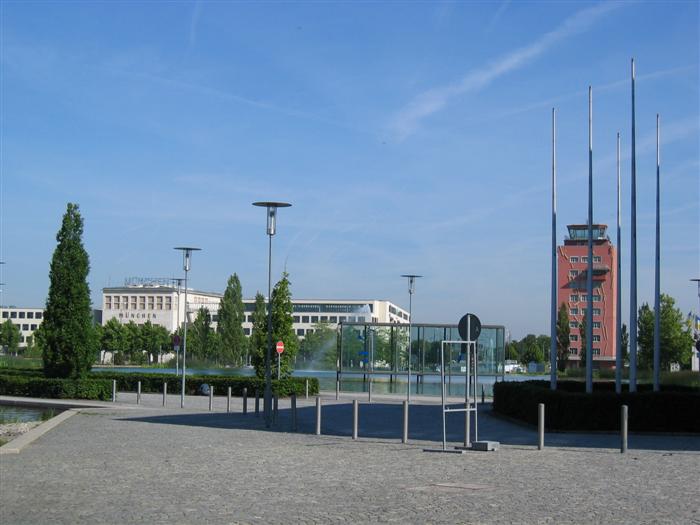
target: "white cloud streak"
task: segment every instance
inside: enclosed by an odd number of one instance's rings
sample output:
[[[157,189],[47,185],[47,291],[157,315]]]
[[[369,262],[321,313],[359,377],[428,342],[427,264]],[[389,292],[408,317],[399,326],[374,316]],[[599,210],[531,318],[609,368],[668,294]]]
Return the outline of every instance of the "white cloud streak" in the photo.
[[[419,127],[422,120],[444,109],[452,99],[468,92],[477,91],[484,88],[500,77],[527,64],[542,55],[560,41],[585,31],[603,16],[622,5],[616,2],[606,2],[577,12],[555,29],[546,33],[530,44],[515,50],[484,66],[470,71],[460,81],[444,86],[436,87],[422,93],[409,102],[394,118],[390,127],[398,140],[403,140],[415,132]]]

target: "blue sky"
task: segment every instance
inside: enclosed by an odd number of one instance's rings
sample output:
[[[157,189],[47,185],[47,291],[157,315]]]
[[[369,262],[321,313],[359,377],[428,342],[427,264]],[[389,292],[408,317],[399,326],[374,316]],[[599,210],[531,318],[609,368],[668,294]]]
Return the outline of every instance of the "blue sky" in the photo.
[[[656,112],[662,120],[662,290],[674,296],[684,312],[697,308],[697,291],[688,279],[700,276],[698,2],[301,2],[1,2],[0,7],[1,176],[0,275],[4,304],[43,305],[48,289],[48,266],[66,202],[79,202],[85,221],[85,244],[91,259],[90,285],[96,305],[103,286],[121,284],[126,276],[180,276],[181,260],[171,247],[189,243],[204,249],[194,257],[191,284],[197,288],[221,292],[230,273],[239,273],[246,297],[266,288],[267,256],[264,212],[250,205],[256,200],[288,200],[294,207],[280,211],[278,235],[274,239],[273,274],[288,270],[297,298],[385,298],[407,307],[405,273],[422,273],[414,303],[415,321],[453,322],[470,310],[485,323],[506,325],[514,337],[548,332],[549,290],[551,107],[558,110],[559,240],[563,239],[566,223],[585,222],[587,211],[587,87],[594,86],[594,220],[608,224],[615,235],[615,133],[621,131],[623,155],[623,293],[627,304],[629,289],[630,57],[637,62],[638,223],[639,300],[653,302],[655,135]]]

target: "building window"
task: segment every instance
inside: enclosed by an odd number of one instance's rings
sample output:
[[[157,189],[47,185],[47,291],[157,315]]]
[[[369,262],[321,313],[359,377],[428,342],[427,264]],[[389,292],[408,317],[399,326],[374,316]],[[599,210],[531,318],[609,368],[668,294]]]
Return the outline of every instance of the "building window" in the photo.
[[[309,316],[301,316],[301,322],[304,323],[309,323]]]
[[[337,316],[330,316],[329,321],[332,323],[337,323]]]
[[[27,312],[27,318],[29,319],[33,319],[34,317],[34,313],[32,312]]]
[[[298,316],[293,316],[293,323],[299,323],[300,321],[300,317]]]
[[[601,296],[596,294],[595,296],[594,294],[592,298],[594,302],[600,302],[601,300]]]
[[[601,336],[599,335],[593,335],[592,341],[595,342],[600,342],[601,340]]]
[[[29,331],[29,324],[22,324],[22,331]]]
[[[23,343],[25,342],[25,338],[24,336],[20,336],[20,342]]]
[[[596,263],[601,263],[601,259],[602,260],[600,256],[593,256],[593,262]]]
[[[577,355],[578,353],[578,348],[574,347],[571,347],[569,350],[572,355]]]
[[[163,308],[163,298],[162,296],[158,296],[156,300],[156,307],[158,310],[162,310]]]
[[[21,311],[19,313],[19,317],[20,319],[24,319],[25,317],[25,312]]]
[[[146,309],[145,302],[145,296],[139,296],[139,302],[138,307],[139,309],[144,310]]]
[[[131,296],[131,309],[137,309],[137,297],[135,296]],[[126,304],[127,299],[125,296],[124,301]],[[126,306],[125,307],[126,309]]]
[[[577,308],[571,308],[570,310],[570,314],[571,316],[578,315],[579,313],[579,309]]]
[[[601,323],[598,321],[594,321],[592,325],[594,329],[600,329],[601,327]]]
[[[8,317],[8,313],[7,311],[3,311],[2,314],[2,318],[7,319]]]
[[[310,334],[314,333],[314,329],[307,329],[306,331],[307,335]]]
[[[31,324],[31,330],[33,331],[37,329],[37,324]]]
[[[593,348],[592,351],[592,355],[597,356],[601,355],[600,354],[600,348]]]
[[[579,273],[579,271],[577,270],[570,270],[569,273],[569,277],[572,278],[572,279],[577,277]]]
[[[120,298],[119,296],[115,296],[114,299],[114,309],[119,310],[120,308]]]
[[[148,308],[149,310],[153,310],[154,308],[154,298],[153,296],[149,296],[148,299]]]
[[[319,317],[317,316],[311,316],[311,322],[314,323],[318,323],[319,321]]]
[[[581,302],[586,302],[588,301],[588,297],[587,294],[582,294],[580,297]]]
[[[575,294],[571,294],[573,295],[570,295],[570,302],[575,303],[579,301],[579,295]]]
[[[571,256],[570,258],[570,262],[573,263],[578,263],[579,261],[579,257],[577,256]]]
[[[320,316],[320,321],[323,322],[327,322],[328,320],[328,316]]]
[[[172,308],[172,298],[170,297],[166,297],[165,300],[165,309],[167,310],[171,310]]]
[[[588,257],[586,256],[582,256],[581,258],[581,262],[583,263],[587,263],[588,261]]]
[[[249,336],[250,336],[251,331],[250,328],[244,328],[244,335]]]
[[[578,322],[576,321],[570,321],[570,328],[577,328],[578,326]]]
[[[346,320],[346,316],[339,316],[339,321],[340,323],[344,323]]]
[[[35,317],[37,319],[42,319],[43,315],[43,312],[36,312]]]
[[[305,333],[304,329],[298,329],[296,330],[297,336],[304,336],[304,331]]]
[[[600,316],[601,314],[601,309],[599,308],[593,308],[593,315],[596,316]]]
[[[570,341],[578,341],[578,335],[572,334],[570,336]]]
[[[105,309],[110,310],[112,306],[111,299],[111,297],[110,296],[106,296],[105,305]]]

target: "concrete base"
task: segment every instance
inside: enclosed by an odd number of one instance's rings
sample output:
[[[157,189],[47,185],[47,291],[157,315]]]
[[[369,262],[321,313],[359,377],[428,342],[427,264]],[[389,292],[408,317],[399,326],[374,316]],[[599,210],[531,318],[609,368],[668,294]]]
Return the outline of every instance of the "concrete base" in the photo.
[[[479,451],[495,451],[499,449],[500,443],[496,441],[473,441],[472,444],[472,450]]]

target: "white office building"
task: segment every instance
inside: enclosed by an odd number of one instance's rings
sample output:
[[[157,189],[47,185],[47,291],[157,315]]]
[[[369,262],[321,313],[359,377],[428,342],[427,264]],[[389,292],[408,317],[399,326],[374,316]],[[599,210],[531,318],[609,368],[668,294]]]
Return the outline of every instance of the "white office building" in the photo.
[[[0,321],[4,323],[9,320],[19,328],[20,332],[20,340],[19,347],[23,348],[27,346],[29,338],[33,337],[33,333],[43,321],[44,308],[2,307],[0,307]]]
[[[184,322],[185,308],[185,290],[170,279],[128,279],[123,287],[104,287],[102,295],[102,325],[106,324],[111,318],[123,323],[131,321],[141,325],[147,321],[164,327],[172,333]],[[357,322],[370,321],[388,323],[409,323],[409,315],[407,311],[389,301],[372,299],[365,300],[293,299],[293,325],[295,332],[301,338],[314,329],[315,323],[324,322],[335,325],[341,322]],[[211,316],[212,325],[215,329],[218,318],[218,307],[224,294],[187,289],[188,322],[192,322],[201,308],[206,308]],[[255,299],[244,299],[245,317],[243,328],[246,335],[250,335],[252,328],[252,317],[255,306]]]

